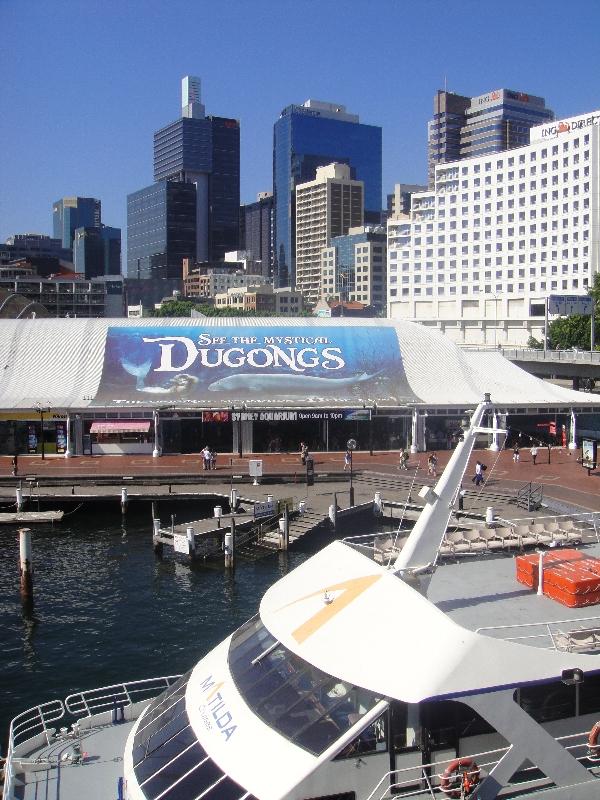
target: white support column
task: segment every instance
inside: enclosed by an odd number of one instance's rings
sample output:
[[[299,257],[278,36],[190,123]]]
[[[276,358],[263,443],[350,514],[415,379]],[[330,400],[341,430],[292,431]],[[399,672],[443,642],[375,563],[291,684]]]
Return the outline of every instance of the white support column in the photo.
[[[73,454],[72,450],[71,433],[71,420],[70,415],[71,414],[67,413],[66,426],[66,448],[64,456],[66,458],[70,458]]]
[[[489,451],[497,452],[499,451],[498,432],[498,417],[496,411],[494,411],[493,416],[492,424],[493,432],[492,437],[492,441],[489,447]]]
[[[572,450],[577,449],[576,438],[576,419],[574,411],[572,409],[571,414],[570,437],[568,449]]]
[[[154,430],[154,446],[152,454],[153,458],[157,458],[161,455],[161,451],[159,443],[159,415],[157,410],[154,410],[153,414]]]
[[[418,412],[416,408],[414,408],[412,414],[411,440],[410,451],[411,454],[416,454],[418,451],[417,441],[418,419]]]

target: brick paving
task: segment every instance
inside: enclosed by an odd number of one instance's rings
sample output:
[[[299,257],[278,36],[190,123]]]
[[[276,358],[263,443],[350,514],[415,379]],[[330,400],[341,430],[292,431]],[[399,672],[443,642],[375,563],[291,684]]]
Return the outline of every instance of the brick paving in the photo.
[[[263,459],[263,476],[291,476],[301,483],[304,477],[304,470],[297,453],[256,453],[239,458],[237,454],[220,454],[216,472],[203,473],[200,454],[165,455],[155,459],[148,455],[98,456],[80,456],[67,459],[61,456],[47,455],[44,460],[39,456],[18,456],[19,476],[34,475],[40,479],[63,479],[93,483],[95,479],[114,478],[117,483],[125,476],[132,476],[141,481],[145,478],[163,480],[189,478],[194,480],[226,483],[232,475],[248,475],[248,459],[253,458]],[[467,475],[473,475],[475,460],[482,460],[488,467],[486,474],[488,490],[514,494],[519,487],[531,481],[544,486],[544,496],[577,506],[585,510],[600,511],[600,471],[589,476],[578,460],[581,451],[553,447],[548,464],[548,450],[540,448],[535,466],[528,448],[521,450],[520,463],[513,463],[511,449],[496,453],[486,450],[473,451]],[[371,456],[368,451],[356,451],[353,466],[357,474],[371,472],[392,476],[406,476],[411,473],[398,471],[398,451],[376,452]],[[313,454],[316,474],[343,474],[343,453],[317,453]],[[427,452],[410,456],[409,471],[418,466],[418,481],[427,479]],[[5,485],[14,485],[11,476],[11,457],[0,457],[0,481]],[[439,475],[451,456],[451,451],[437,451]]]

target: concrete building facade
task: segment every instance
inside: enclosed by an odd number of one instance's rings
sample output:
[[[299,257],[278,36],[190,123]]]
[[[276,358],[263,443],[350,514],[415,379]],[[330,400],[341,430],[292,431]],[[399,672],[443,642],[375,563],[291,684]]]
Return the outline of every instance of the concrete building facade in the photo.
[[[322,293],[321,280],[321,250],[330,244],[332,237],[346,235],[350,229],[364,225],[364,182],[351,179],[350,166],[343,164],[335,163],[316,169],[316,179],[296,186],[296,288],[303,293],[306,301],[311,304],[316,303]]]
[[[600,112],[593,113],[531,128],[531,144],[516,149],[436,166],[434,190],[414,195],[411,215],[400,215],[388,221],[388,317],[411,320],[435,327],[463,344],[525,345],[529,337],[543,338],[545,301],[549,294],[585,295],[600,267]]]
[[[321,250],[321,292],[324,297],[339,298],[341,302],[353,301],[381,309],[385,308],[387,299],[386,261],[387,237],[385,228],[381,226],[365,226],[357,228],[351,228],[345,236],[333,237],[329,246]]]

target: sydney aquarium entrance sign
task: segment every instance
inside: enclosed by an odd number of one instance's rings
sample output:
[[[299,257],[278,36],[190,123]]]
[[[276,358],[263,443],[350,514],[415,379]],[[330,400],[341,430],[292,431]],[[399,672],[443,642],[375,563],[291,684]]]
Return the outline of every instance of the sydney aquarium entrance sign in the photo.
[[[170,405],[194,408],[240,408],[243,403],[257,407],[336,407],[355,408],[364,404],[396,406],[419,400],[408,386],[395,328],[383,326],[370,327],[354,326],[297,328],[289,327],[243,327],[226,326],[210,330],[180,326],[151,327],[109,327],[107,334],[102,377],[94,402],[96,406],[116,405],[145,407]]]

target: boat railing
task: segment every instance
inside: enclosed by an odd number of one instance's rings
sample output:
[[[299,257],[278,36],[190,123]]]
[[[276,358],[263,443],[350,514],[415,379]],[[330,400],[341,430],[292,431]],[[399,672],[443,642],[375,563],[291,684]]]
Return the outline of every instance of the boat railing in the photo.
[[[495,638],[526,644],[531,644],[548,649],[572,652],[592,652],[600,649],[600,615],[581,617],[540,622],[512,624],[497,626],[486,626],[475,629],[475,633],[498,634]],[[516,635],[508,635],[507,631],[517,631]]]
[[[181,676],[167,676],[117,684],[76,693],[69,695],[65,700],[65,706],[68,712],[76,717],[85,717],[109,711],[114,711],[141,701],[150,700],[177,680]]]
[[[570,514],[558,515],[552,515],[498,519],[498,523],[514,527],[525,525],[529,523],[534,524],[557,523],[559,526],[564,523],[573,524],[577,530],[590,533],[594,535],[598,543],[600,543],[600,512],[579,512]]]
[[[62,701],[54,700],[34,707],[23,712],[15,717],[10,724],[7,751],[4,769],[4,784],[2,797],[6,800],[13,797],[15,781],[15,771],[14,767],[15,751],[22,743],[37,740],[48,745],[55,731],[53,724],[64,717],[65,707]]]
[[[64,701],[54,700],[34,707],[23,712],[15,717],[10,724],[7,750],[4,768],[4,780],[2,797],[6,800],[12,800],[15,796],[15,759],[27,754],[18,752],[19,746],[28,743],[27,752],[35,751],[37,743],[41,746],[49,744],[56,733],[53,724],[64,718],[67,711],[74,718],[90,717],[103,712],[118,712],[119,708],[132,705],[137,702],[152,699],[179,679],[179,674],[117,684],[81,692],[70,695]]]
[[[441,787],[448,767],[455,761],[455,757],[418,765],[412,765],[384,773],[365,800],[389,800],[390,796],[399,797],[423,796],[427,793],[431,798],[448,797],[448,790]],[[597,763],[590,759],[588,740],[588,730],[554,738],[578,761],[585,763],[586,768],[592,770],[598,767]],[[472,769],[481,771],[481,780],[485,778],[511,748],[507,746],[477,753],[461,753],[459,757],[471,759],[476,764]],[[549,782],[547,777],[540,777],[536,765],[530,764],[520,769],[518,786],[521,791],[525,787],[542,789]]]

